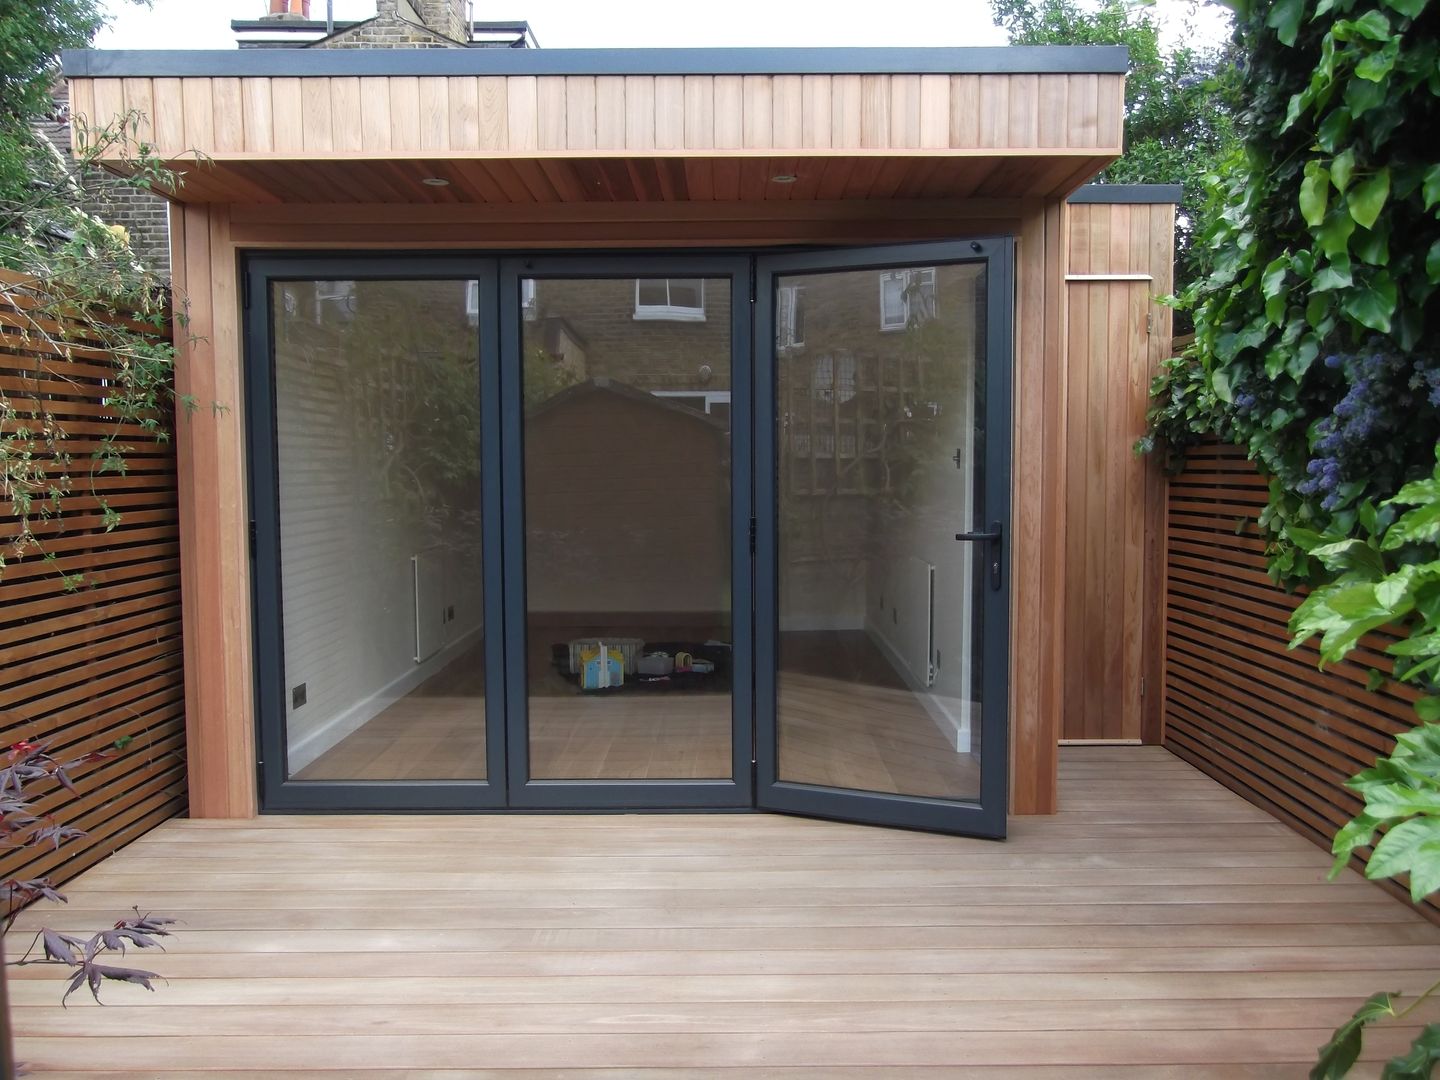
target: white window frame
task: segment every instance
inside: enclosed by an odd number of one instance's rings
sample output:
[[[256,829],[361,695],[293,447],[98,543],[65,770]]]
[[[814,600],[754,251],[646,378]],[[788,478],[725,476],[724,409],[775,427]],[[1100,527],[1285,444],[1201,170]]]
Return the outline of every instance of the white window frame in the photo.
[[[683,278],[677,280],[696,280],[699,284],[699,306],[664,304],[660,305],[642,304],[640,300],[640,289],[642,281],[664,281],[666,285],[666,294],[668,300],[670,278],[636,278],[635,283],[635,297],[633,319],[638,320],[658,320],[702,322],[706,320],[705,309],[705,278]]]
[[[727,390],[708,391],[704,390],[653,390],[651,395],[662,398],[703,398],[705,403],[704,411],[707,415],[711,414],[716,403],[729,405],[731,401],[731,391]]]
[[[881,271],[879,275],[879,324],[881,331],[888,332],[903,330],[910,324],[913,317],[920,321],[933,317],[935,312],[936,272],[933,267]],[[885,293],[887,283],[896,280],[900,282],[901,308],[898,319],[892,316],[888,318],[885,305]],[[930,311],[916,312],[912,305],[912,300],[917,289],[923,293],[928,284],[929,289]]]
[[[804,347],[804,318],[796,320],[797,312],[803,311],[804,286],[791,284],[779,286],[777,300],[777,347],[782,348]],[[799,328],[797,336],[797,322]]]
[[[536,317],[536,279],[523,277],[520,281],[520,294],[522,318],[529,321]],[[466,313],[472,325],[478,324],[480,312],[480,281],[470,279],[466,284]]]

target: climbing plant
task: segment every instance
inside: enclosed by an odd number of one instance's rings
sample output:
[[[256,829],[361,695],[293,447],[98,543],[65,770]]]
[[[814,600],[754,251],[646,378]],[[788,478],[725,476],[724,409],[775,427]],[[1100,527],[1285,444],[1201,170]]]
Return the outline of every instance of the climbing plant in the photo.
[[[36,0],[0,6],[0,268],[11,272],[0,279],[0,299],[10,311],[0,332],[0,351],[32,362],[6,361],[7,377],[0,385],[0,576],[7,560],[45,556],[44,536],[55,531],[67,495],[96,495],[85,483],[97,474],[123,472],[131,438],[167,438],[173,352],[169,339],[170,304],[165,284],[133,255],[124,228],[103,223],[83,210],[84,185],[102,158],[119,158],[131,185],[144,190],[171,190],[179,180],[138,137],[143,118],[132,111],[100,129],[77,124],[74,159],[68,161],[41,128],[65,120],[54,99],[61,49],[87,46],[105,19],[101,0]],[[90,431],[86,451],[72,454],[55,399],[66,397],[57,388],[76,376],[68,363],[105,356],[105,432]],[[98,516],[113,529],[120,516],[97,494]]]
[[[1401,735],[1393,752],[1349,782],[1365,801],[1365,809],[1334,838],[1337,873],[1361,849],[1374,846],[1364,870],[1373,879],[1405,874],[1417,903],[1440,888],[1440,418],[1440,357],[1432,343],[1440,326],[1440,163],[1440,6],[1429,0],[1232,0],[1245,67],[1240,147],[1208,178],[1210,222],[1200,242],[1204,274],[1179,301],[1194,313],[1195,342],[1188,354],[1168,363],[1156,384],[1151,447],[1164,445],[1178,464],[1185,447],[1210,434],[1241,444],[1272,479],[1262,520],[1274,579],[1310,591],[1290,622],[1295,645],[1318,636],[1323,664],[1341,660],[1370,630],[1397,630],[1391,674],[1373,673],[1372,685],[1391,677],[1417,686],[1416,730]],[[1366,1025],[1405,1014],[1437,989],[1433,986],[1402,1006],[1394,993],[1373,996],[1322,1050],[1313,1077],[1343,1077],[1358,1058]],[[1440,1025],[1429,1025],[1383,1072],[1390,1078],[1429,1077],[1440,1056]]]

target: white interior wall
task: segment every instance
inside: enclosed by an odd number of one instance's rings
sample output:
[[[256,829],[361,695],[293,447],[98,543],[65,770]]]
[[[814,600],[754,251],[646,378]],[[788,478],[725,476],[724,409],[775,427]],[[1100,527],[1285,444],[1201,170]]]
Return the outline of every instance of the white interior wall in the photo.
[[[974,381],[976,342],[974,317],[978,270],[962,267],[940,267],[937,296],[942,316],[954,322],[945,363],[953,366],[942,384],[950,390],[941,404],[935,459],[922,462],[912,481],[906,513],[876,513],[874,555],[866,569],[866,630],[920,695],[923,703],[959,753],[971,751],[978,674],[972,666],[974,597],[972,585],[975,561],[988,555],[985,546],[955,541],[956,533],[987,530],[989,523],[975,520],[976,406]],[[916,585],[919,564],[933,566],[931,677],[926,689],[926,673],[909,643],[925,613],[918,608],[927,600]]]
[[[395,496],[379,474],[385,460],[366,444],[365,425],[357,422],[355,394],[343,337],[325,341],[307,333],[304,342],[279,340],[276,349],[276,413],[279,459],[282,606],[284,625],[285,696],[290,771],[297,772],[463,652],[481,632],[482,584],[477,537],[451,516],[439,528],[417,529],[412,503]],[[413,554],[438,546],[445,554],[447,607],[454,607],[454,618],[445,625],[446,647],[422,664],[415,662],[415,608]],[[292,689],[304,683],[307,702],[293,708]],[[402,428],[386,435],[398,443],[418,434]]]

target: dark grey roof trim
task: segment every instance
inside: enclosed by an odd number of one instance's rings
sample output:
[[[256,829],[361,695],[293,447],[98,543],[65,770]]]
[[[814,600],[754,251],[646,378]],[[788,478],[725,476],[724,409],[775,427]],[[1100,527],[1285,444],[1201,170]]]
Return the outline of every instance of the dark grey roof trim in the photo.
[[[380,49],[346,50],[68,50],[63,53],[64,74],[70,77],[245,77],[681,74],[719,74],[1016,73],[1126,73],[1129,51],[1123,46],[1043,46],[1035,47],[917,48],[782,48],[546,50],[459,49],[451,50]]]
[[[1183,197],[1183,186],[1179,184],[1089,184],[1078,189],[1067,199],[1070,204],[1179,204]]]

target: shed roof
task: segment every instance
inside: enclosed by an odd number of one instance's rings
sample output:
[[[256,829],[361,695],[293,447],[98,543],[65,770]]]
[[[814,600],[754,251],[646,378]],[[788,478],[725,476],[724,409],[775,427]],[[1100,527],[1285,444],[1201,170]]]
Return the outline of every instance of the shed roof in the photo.
[[[177,201],[231,203],[516,203],[833,201],[1066,195],[1122,152],[1126,53],[1122,47],[1027,47],[1019,48],[609,50],[382,49],[173,52],[69,52],[64,55],[76,124],[102,128],[130,110],[146,117],[137,136],[185,176]],[[119,171],[128,167],[118,146],[105,162]]]

